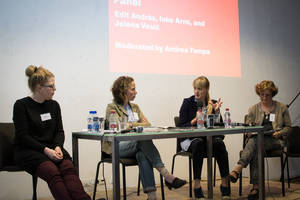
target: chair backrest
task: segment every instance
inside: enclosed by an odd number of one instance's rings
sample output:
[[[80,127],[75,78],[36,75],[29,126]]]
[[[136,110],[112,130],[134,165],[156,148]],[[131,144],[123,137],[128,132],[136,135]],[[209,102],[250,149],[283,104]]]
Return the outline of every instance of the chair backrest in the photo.
[[[0,171],[5,167],[7,166],[14,165],[14,148],[13,144],[14,132],[14,124],[12,123],[0,123]]]
[[[175,116],[174,118],[174,122],[176,127],[179,127],[179,123],[180,119],[179,116]],[[177,139],[176,153],[177,151],[178,153],[181,149],[179,140]]]
[[[300,127],[298,126],[294,126],[296,127],[292,127],[290,132],[288,133],[287,138],[287,147],[288,153],[295,154],[300,154]]]
[[[176,127],[180,127],[179,126],[180,119],[179,116],[175,116],[174,118],[174,122]]]

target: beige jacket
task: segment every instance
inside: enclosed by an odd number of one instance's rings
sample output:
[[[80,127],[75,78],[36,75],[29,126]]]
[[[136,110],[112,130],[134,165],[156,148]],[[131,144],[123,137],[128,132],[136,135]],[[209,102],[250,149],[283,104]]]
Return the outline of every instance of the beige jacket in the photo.
[[[280,140],[281,139],[285,140],[289,131],[291,130],[291,122],[289,112],[287,106],[282,103],[275,101],[274,102],[274,109],[270,112],[274,114],[275,114],[275,119],[273,123],[272,121],[272,124],[274,131],[278,131],[281,136]],[[258,103],[249,108],[248,114],[246,119],[246,123],[251,124],[249,123],[254,123],[258,125],[262,125],[264,116],[264,112],[261,108],[261,107],[260,103]]]
[[[113,109],[115,112],[115,116],[119,121],[125,116],[129,117],[125,110],[123,105],[118,104],[114,102],[110,104],[109,103],[106,109],[106,117],[107,121],[111,112]],[[134,127],[141,126],[146,127],[151,125],[142,112],[137,104],[132,103],[128,104],[130,105],[133,113],[137,113],[138,117],[139,118],[137,122],[132,122],[132,126]],[[107,141],[103,141],[102,144],[102,151],[108,154],[110,154],[112,153],[111,142]]]

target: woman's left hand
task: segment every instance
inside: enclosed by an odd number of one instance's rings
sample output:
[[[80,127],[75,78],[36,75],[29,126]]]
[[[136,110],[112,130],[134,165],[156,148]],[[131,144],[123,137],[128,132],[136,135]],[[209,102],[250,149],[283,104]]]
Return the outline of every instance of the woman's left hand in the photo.
[[[212,105],[215,111],[218,113],[220,112],[220,108],[223,102],[222,103],[221,98],[219,98],[217,102]]]
[[[60,147],[58,145],[55,149],[57,155],[61,160],[63,158],[63,154]]]

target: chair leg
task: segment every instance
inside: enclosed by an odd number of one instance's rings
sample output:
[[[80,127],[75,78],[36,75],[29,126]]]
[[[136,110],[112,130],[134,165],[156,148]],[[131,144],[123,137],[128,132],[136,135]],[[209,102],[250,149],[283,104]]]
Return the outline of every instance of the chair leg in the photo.
[[[123,176],[123,199],[126,200],[126,174],[125,165],[122,164]]]
[[[32,200],[37,200],[37,194],[36,189],[37,191],[37,185],[38,177],[34,175],[32,177],[33,189],[33,193]]]
[[[285,185],[284,172],[284,168],[283,155],[280,156],[281,164],[281,176],[282,190],[282,196],[285,196]]]
[[[164,188],[164,184],[163,177],[164,176],[160,175],[161,189],[161,194],[162,200],[165,200]]]
[[[216,182],[216,158],[214,158],[214,181],[213,185],[215,188]]]
[[[193,158],[189,157],[189,195],[191,199],[192,197],[192,159]]]
[[[140,173],[138,176],[138,182],[137,195],[138,197],[140,194],[140,180],[141,182],[140,177]]]
[[[176,153],[173,157],[172,161],[172,165],[171,172],[173,175],[175,162]]]
[[[98,178],[99,174],[99,170],[101,162],[102,161],[98,162],[96,172],[95,180],[94,185],[93,198],[91,199],[95,200],[96,192],[97,185],[99,182]]]
[[[239,181],[239,196],[242,196],[242,171],[239,176],[240,176]]]
[[[287,173],[288,183],[288,188],[290,188],[290,178],[289,169],[288,160],[288,156],[286,156],[286,163],[287,167],[286,165],[287,169]]]

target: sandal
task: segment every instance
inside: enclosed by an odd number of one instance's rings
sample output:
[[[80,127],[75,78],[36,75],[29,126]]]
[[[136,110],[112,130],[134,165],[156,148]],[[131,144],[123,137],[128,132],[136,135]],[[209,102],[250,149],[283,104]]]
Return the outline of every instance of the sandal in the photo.
[[[204,194],[203,193],[201,186],[200,188],[194,188],[194,194],[195,198],[199,199],[200,198],[205,198]]]
[[[252,188],[254,189],[251,189],[249,194],[248,195],[248,200],[257,200],[259,197],[259,190],[256,188]],[[254,194],[251,192],[256,191]]]
[[[222,198],[230,198],[231,193],[231,189],[229,185],[226,187],[222,187],[224,186],[220,185],[220,189],[222,196]]]
[[[239,180],[240,174],[238,171],[233,170],[228,176],[229,180],[233,183],[237,182],[238,178]],[[235,175],[234,177],[231,173],[235,174]]]

